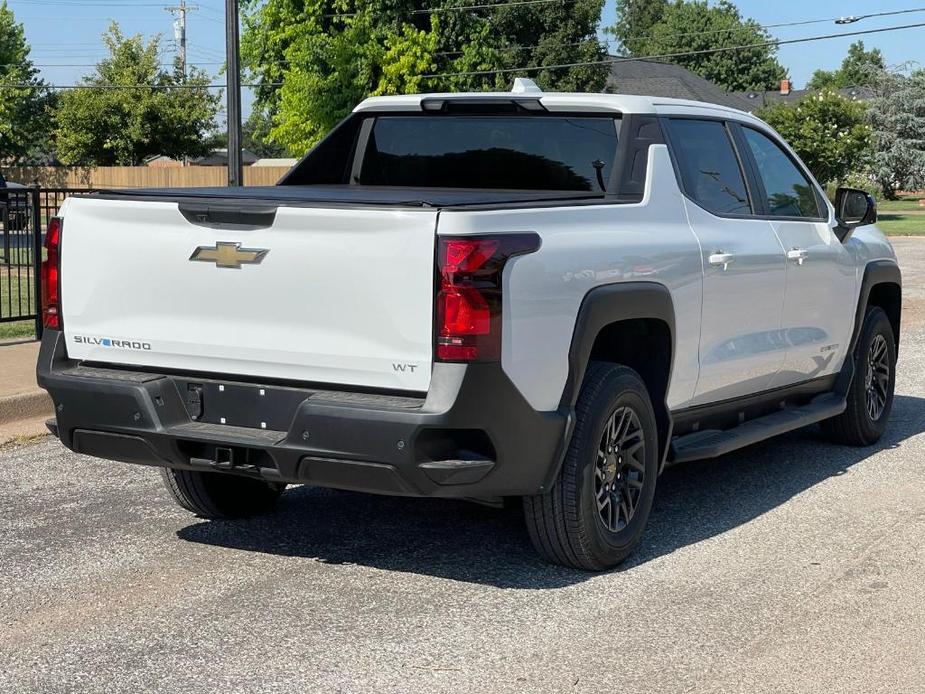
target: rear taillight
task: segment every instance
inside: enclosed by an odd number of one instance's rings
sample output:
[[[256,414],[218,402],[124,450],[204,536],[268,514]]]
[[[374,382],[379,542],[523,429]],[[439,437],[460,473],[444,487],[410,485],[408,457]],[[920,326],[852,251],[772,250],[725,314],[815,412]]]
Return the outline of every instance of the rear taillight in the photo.
[[[42,310],[44,327],[48,329],[60,330],[62,325],[61,310],[60,271],[60,249],[62,228],[63,224],[61,218],[55,217],[49,220],[47,227],[44,247],[46,251],[46,256],[41,265],[42,293]]]
[[[539,236],[533,233],[514,233],[494,236],[440,237],[438,241],[437,266],[438,272],[436,306],[436,360],[441,361],[495,361],[501,358],[502,274],[506,261],[513,256],[533,252],[539,248],[540,242]]]

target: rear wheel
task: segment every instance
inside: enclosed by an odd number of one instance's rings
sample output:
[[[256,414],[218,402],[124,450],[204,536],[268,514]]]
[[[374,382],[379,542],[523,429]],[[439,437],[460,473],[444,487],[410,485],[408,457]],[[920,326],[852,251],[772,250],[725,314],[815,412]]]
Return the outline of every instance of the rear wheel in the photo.
[[[162,468],[161,473],[164,485],[176,503],[185,509],[201,517],[211,519],[227,519],[253,516],[270,511],[274,507],[286,485],[219,473]]]
[[[884,432],[891,412],[895,383],[896,345],[891,323],[881,307],[870,307],[867,312],[858,342],[855,358],[855,374],[847,395],[847,408],[842,414],[821,424],[824,433],[834,442],[856,446],[868,446],[878,441]]]
[[[555,485],[549,493],[524,498],[525,517],[532,542],[541,555],[550,562],[584,570],[603,570],[613,567],[625,559],[640,542],[652,506],[658,469],[658,443],[655,417],[645,385],[637,373],[630,368],[607,363],[592,363],[589,367],[576,408],[576,426],[566,457]]]

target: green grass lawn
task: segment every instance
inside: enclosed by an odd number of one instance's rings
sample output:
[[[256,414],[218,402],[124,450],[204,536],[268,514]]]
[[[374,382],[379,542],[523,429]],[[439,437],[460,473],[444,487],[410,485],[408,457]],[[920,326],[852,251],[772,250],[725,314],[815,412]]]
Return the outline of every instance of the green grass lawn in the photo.
[[[26,339],[35,337],[35,324],[33,320],[19,321],[0,323],[0,341],[7,340]]]
[[[878,228],[884,233],[889,236],[925,236],[925,215],[909,215],[886,213],[880,213],[877,224]]]
[[[886,234],[890,236],[925,236],[925,207],[920,207],[918,201],[923,195],[909,195],[894,201],[886,200],[878,200],[878,221],[877,226]]]
[[[878,208],[883,211],[888,212],[917,211],[925,212],[925,207],[920,207],[918,202],[922,195],[907,195],[895,200],[878,199]]]
[[[15,316],[34,312],[34,295],[33,278],[31,272],[27,273],[27,268],[14,268],[0,267],[0,317]],[[0,322],[0,340],[34,337],[35,333],[35,325],[34,320]]]

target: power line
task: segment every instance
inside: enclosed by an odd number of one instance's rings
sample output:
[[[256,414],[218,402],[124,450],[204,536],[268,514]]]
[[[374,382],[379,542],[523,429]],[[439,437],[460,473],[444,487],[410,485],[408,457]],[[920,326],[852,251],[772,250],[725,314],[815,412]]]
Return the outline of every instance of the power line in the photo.
[[[98,7],[124,9],[127,3],[119,2],[112,3],[95,1],[91,2],[68,2],[64,0],[11,0],[14,2],[27,2],[29,7],[40,6],[73,7],[77,8],[88,7]],[[131,7],[161,7],[162,3],[131,3]]]
[[[853,23],[864,19],[881,17],[886,16],[893,16],[925,11],[925,8],[913,8],[915,9],[910,9],[870,13],[854,16],[840,17],[833,21],[835,21],[840,24],[844,24]]]
[[[844,17],[831,17],[827,18],[764,24],[758,26],[763,29],[784,28],[836,22]],[[741,26],[729,29],[718,29],[660,35],[656,38],[669,39],[730,33],[740,29]],[[859,16],[853,19],[857,21],[869,18],[925,12],[925,7],[883,12]],[[528,50],[542,47],[542,45],[530,45],[528,46],[512,46],[502,47],[498,50]],[[657,37],[649,35],[628,37],[622,42],[649,39]],[[619,39],[597,39],[599,43],[609,45],[622,43]],[[442,56],[461,55],[464,51],[446,51],[434,53]],[[556,44],[560,46],[576,46],[586,44],[590,40],[565,44]]]
[[[737,26],[729,29],[718,29],[679,33],[655,36],[651,35],[626,37],[626,41],[642,40],[656,38],[678,38],[703,35],[728,33],[738,31],[741,27]],[[760,29],[775,29],[844,21],[846,17],[830,17],[825,18],[806,20],[798,20],[778,23],[758,24]],[[852,17],[853,22],[864,19],[925,12],[925,7],[920,7],[901,10],[880,12]],[[605,43],[620,43],[619,39],[601,41]]]
[[[649,60],[655,60],[762,48],[840,38],[874,34],[925,27],[925,22],[918,23],[789,39],[780,39],[743,45],[703,49],[644,56],[616,57],[593,61],[581,61],[549,65],[527,66],[489,70],[425,74],[422,78],[431,79],[443,77],[474,76],[557,69]],[[18,84],[14,85],[0,85],[0,88],[39,89],[65,90],[72,89],[174,89],[178,88],[199,89],[222,89],[226,86],[220,84],[198,85],[50,85],[38,86],[30,84]],[[246,88],[277,87],[282,86],[281,82],[267,83],[241,84]]]
[[[203,45],[190,43],[189,46],[190,50],[198,52],[211,57],[220,58],[224,59],[225,56],[223,51]]]
[[[476,76],[517,72],[536,71],[551,69],[612,64],[614,63],[664,59],[761,48],[766,48],[789,44],[794,44],[845,37],[849,37],[925,27],[925,22],[912,24],[881,28],[790,39],[780,39],[744,45],[704,49],[645,56],[615,57],[594,61],[585,61],[538,66],[528,66],[513,68],[502,68],[494,70],[470,71],[450,73],[439,73],[420,75],[426,79],[461,76]]]
[[[175,89],[196,90],[203,90],[226,89],[226,84],[205,84],[201,85],[184,83],[167,85],[135,84],[117,85],[113,84],[101,85],[76,84],[60,85],[53,84],[45,85],[39,85],[24,83],[17,84],[0,84],[0,89],[24,89],[60,91],[85,89],[92,90],[171,90]],[[241,88],[259,88],[265,86],[281,87],[284,83],[256,84],[240,84]]]
[[[74,17],[68,16],[52,16],[44,15],[42,16],[17,16],[17,22],[28,21],[42,22],[57,21],[71,22],[78,21],[89,21],[94,22],[111,21],[115,18],[111,16],[93,16],[89,17],[83,16]],[[140,18],[129,18],[126,22],[141,21]]]
[[[760,24],[759,28],[766,29],[793,27],[835,22],[844,17],[831,17],[825,18],[764,24]],[[557,2],[563,0],[537,0],[533,2],[518,2],[464,6],[456,6],[440,9],[415,11],[411,13],[429,13],[449,10],[502,7],[520,4],[536,4],[536,2]],[[739,27],[729,29],[719,29],[677,33],[659,36],[658,38],[668,39],[717,34],[724,34],[737,31]],[[858,16],[855,21],[869,18],[925,12],[925,7],[882,12]],[[502,51],[525,50],[540,48],[541,44],[535,45],[505,46],[497,49]],[[462,55],[465,51],[440,51],[433,54],[439,56],[449,56]],[[609,45],[622,43],[617,39],[596,39],[601,44]],[[588,39],[584,41],[556,45],[570,47],[582,45],[594,40]],[[655,38],[654,36],[635,36],[626,38],[625,41],[640,40]],[[357,16],[353,14],[326,14],[325,18]],[[278,64],[284,64],[290,61],[272,61]]]

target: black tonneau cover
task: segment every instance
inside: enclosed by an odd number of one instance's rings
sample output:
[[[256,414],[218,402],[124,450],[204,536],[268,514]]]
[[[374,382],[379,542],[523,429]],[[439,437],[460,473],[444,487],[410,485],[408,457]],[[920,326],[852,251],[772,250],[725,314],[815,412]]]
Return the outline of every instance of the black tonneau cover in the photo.
[[[345,206],[362,205],[380,205],[447,208],[465,206],[521,205],[533,202],[546,204],[560,202],[601,199],[604,193],[580,191],[541,191],[439,188],[414,188],[383,186],[337,185],[289,185],[291,186],[188,188],[111,190],[101,191],[98,196],[110,198],[124,198],[164,199],[172,201],[192,201],[204,199],[226,203],[256,203],[298,206],[323,205]]]

